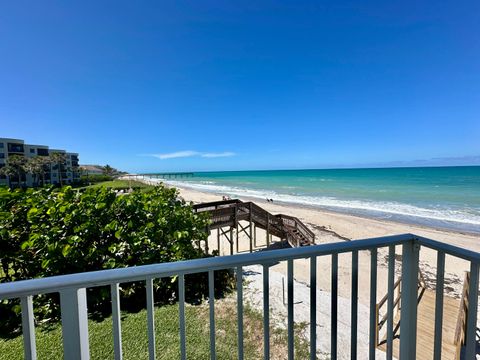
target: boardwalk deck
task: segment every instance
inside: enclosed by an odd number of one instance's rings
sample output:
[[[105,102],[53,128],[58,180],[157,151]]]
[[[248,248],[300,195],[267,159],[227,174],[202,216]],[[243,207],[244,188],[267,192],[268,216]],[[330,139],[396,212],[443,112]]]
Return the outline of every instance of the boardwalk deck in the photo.
[[[420,360],[425,359],[433,359],[434,330],[435,320],[435,292],[429,289],[425,289],[419,292],[418,314],[417,327],[417,354],[416,359]],[[456,348],[454,344],[455,328],[459,311],[460,300],[448,296],[444,296],[442,347],[442,359],[447,360],[455,360]],[[399,331],[398,329],[393,342],[393,356],[398,359],[399,357]],[[379,348],[386,351],[386,338],[380,342]],[[395,326],[400,321],[401,311],[395,316]]]
[[[257,228],[265,231],[266,235],[266,246],[270,247],[273,235],[283,243],[288,243],[291,247],[307,246],[315,243],[315,234],[304,224],[297,218],[282,214],[278,214],[274,215],[252,202],[244,202],[237,199],[197,204],[193,206],[194,211],[198,213],[208,213],[210,218],[209,231],[213,230],[217,230],[218,244],[220,244],[220,240],[223,236],[229,241],[231,254],[233,254],[234,239],[233,237],[235,232],[236,240],[237,254],[239,251],[239,236],[242,232],[248,237],[249,243],[249,251],[252,252],[257,247],[256,232]],[[208,253],[208,246],[206,250]]]

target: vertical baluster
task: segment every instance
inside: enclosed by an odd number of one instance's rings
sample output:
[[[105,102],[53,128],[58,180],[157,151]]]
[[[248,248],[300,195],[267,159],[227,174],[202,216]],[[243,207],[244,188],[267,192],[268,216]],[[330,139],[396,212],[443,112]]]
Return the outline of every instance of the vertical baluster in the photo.
[[[392,360],[393,354],[393,331],[394,309],[394,293],[395,271],[395,246],[391,245],[389,248],[388,265],[388,280],[387,303],[387,360]],[[378,343],[379,338],[376,342]]]
[[[294,277],[293,279],[294,267],[293,260],[287,260],[287,281],[288,313],[287,318],[288,316],[288,324],[287,328],[288,336],[288,360],[293,360],[294,356]]]
[[[441,360],[442,340],[443,311],[444,295],[444,279],[445,257],[445,253],[438,251],[437,254],[437,264],[436,285],[435,308],[435,324],[434,347],[434,360]]]
[[[352,253],[352,272],[351,295],[351,353],[350,358],[353,360],[357,360],[357,333],[358,325],[357,327],[358,309],[358,251],[354,250]]]
[[[337,323],[338,301],[338,254],[334,253],[336,254],[332,254],[331,275],[331,360],[337,360]]]
[[[216,360],[215,337],[215,317],[214,304],[215,300],[214,293],[214,274],[213,270],[208,271],[209,294],[209,299],[210,331],[210,356],[212,360]]]
[[[419,267],[419,244],[413,240],[402,245],[402,278],[401,301],[400,342],[400,359],[415,359],[416,357],[417,312],[418,275]]]
[[[466,346],[465,359],[475,359],[476,349],[476,341],[477,319],[478,296],[479,278],[479,268],[478,264],[471,262],[470,269],[470,278],[468,300],[468,312],[466,321],[467,325],[466,342]]]
[[[180,274],[179,277],[179,321],[180,343],[180,351],[182,360],[186,360],[186,335],[185,312],[185,285],[184,274]]]
[[[148,344],[149,360],[155,360],[156,355],[155,346],[155,334],[154,311],[154,301],[153,282],[153,278],[148,278],[146,281],[147,306],[147,317],[148,339]]]
[[[24,354],[26,360],[37,360],[36,348],[35,331],[34,321],[33,304],[33,300],[32,296],[21,297],[21,300],[22,330],[23,334]]]
[[[268,265],[263,265],[263,319],[264,341],[264,360],[270,360],[270,340],[269,317],[269,269]]]
[[[121,360],[123,356],[122,351],[122,346],[121,323],[120,303],[119,290],[119,283],[111,284],[110,290],[111,292],[112,318],[113,331],[114,347],[114,356],[115,360]]]
[[[237,269],[237,283],[236,281],[237,287],[237,315],[238,337],[238,359],[243,360],[244,356],[243,343],[243,270],[240,265]]]
[[[374,360],[375,358],[376,346],[377,342],[376,335],[377,322],[376,309],[376,302],[377,280],[377,249],[372,249],[371,252],[370,278],[370,316],[369,339],[369,359]]]
[[[64,360],[88,360],[90,357],[89,350],[88,319],[86,291],[85,287],[80,289],[65,289],[60,292],[61,313],[64,356]]]
[[[316,316],[317,311],[316,308],[316,293],[317,281],[316,277],[317,273],[317,259],[314,255],[310,259],[310,360],[316,360],[316,321],[317,323]]]

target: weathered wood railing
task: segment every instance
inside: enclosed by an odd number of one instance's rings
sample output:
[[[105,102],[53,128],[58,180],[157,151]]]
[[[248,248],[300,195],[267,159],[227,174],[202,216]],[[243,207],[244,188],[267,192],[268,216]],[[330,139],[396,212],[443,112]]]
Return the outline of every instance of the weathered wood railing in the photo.
[[[389,294],[387,294],[376,304],[376,340],[377,346],[381,345],[380,336],[380,332],[382,328],[387,322],[389,315],[388,311],[380,318],[382,311],[381,309],[385,306],[389,298]],[[400,276],[394,283],[392,288],[396,295],[393,299],[393,303],[387,308],[391,308],[394,313],[393,316],[400,310],[400,306],[402,291],[401,289],[402,285],[402,277]],[[420,269],[418,275],[418,290],[420,290],[420,296],[422,291],[426,288],[426,284],[425,279]],[[386,334],[393,336],[399,328],[399,322],[393,329],[393,334]]]
[[[293,247],[315,244],[315,234],[301,221],[298,218],[282,214],[274,215],[252,202],[244,202],[237,199],[204,203],[192,205],[195,212],[209,212],[211,221],[209,226],[210,230],[226,227],[237,228],[237,249],[238,247],[238,230],[240,221],[246,221],[250,223],[248,235],[251,241],[256,242],[255,230],[251,227],[258,227],[264,229],[267,235],[267,247],[269,244],[270,235],[276,236],[282,240],[286,241]],[[240,232],[247,229],[240,225]],[[254,249],[251,244],[250,249]]]
[[[283,214],[280,214],[276,216],[281,219],[285,227],[289,228],[293,231],[296,231],[300,233],[304,239],[305,239],[310,243],[314,243],[315,239],[315,234],[301,221],[297,218]],[[301,241],[297,236],[294,240]],[[300,246],[301,244],[297,242],[296,246]]]
[[[465,345],[467,328],[467,322],[469,307],[468,298],[469,300],[470,278],[470,272],[465,272],[465,274],[463,286],[458,315],[456,328],[455,333],[454,343],[456,346],[456,359],[460,360],[461,351],[463,346]]]

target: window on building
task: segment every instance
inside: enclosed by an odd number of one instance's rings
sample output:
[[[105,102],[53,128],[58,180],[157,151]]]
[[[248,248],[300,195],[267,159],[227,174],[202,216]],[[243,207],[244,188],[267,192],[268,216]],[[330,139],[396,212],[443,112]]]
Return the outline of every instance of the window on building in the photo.
[[[5,158],[5,154],[4,153],[0,153],[0,159],[4,159]]]
[[[31,151],[29,152],[34,154],[35,153],[35,149],[31,148],[30,150]]]
[[[22,153],[24,152],[24,148],[23,144],[13,143],[8,143],[8,151],[11,152],[15,152]]]
[[[4,143],[2,142],[0,142],[0,148],[4,148]]]

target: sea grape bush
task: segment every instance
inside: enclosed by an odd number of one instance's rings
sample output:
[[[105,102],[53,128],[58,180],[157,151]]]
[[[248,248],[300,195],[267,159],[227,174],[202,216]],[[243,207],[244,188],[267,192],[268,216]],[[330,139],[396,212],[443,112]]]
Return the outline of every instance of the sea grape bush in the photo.
[[[191,259],[205,256],[196,243],[207,238],[208,219],[204,216],[193,212],[191,206],[179,198],[175,189],[159,186],[148,192],[134,192],[128,195],[117,196],[115,192],[106,188],[92,188],[80,191],[67,187],[61,189],[45,188],[22,190],[0,190],[0,282],[6,282],[64,274]],[[58,294],[35,296],[36,319],[56,319],[59,315]],[[122,284],[122,307],[137,308],[145,306],[145,283]],[[100,313],[108,311],[110,302],[109,288],[95,288],[88,290],[89,310]],[[201,299],[207,290],[205,273],[186,277],[186,296],[192,301]],[[11,327],[18,323],[19,310],[18,301],[5,300],[0,303],[0,326]],[[155,281],[156,301],[169,302],[176,298],[177,285],[174,278]],[[231,284],[231,275],[227,272],[217,272],[215,281],[217,293],[228,290]]]

